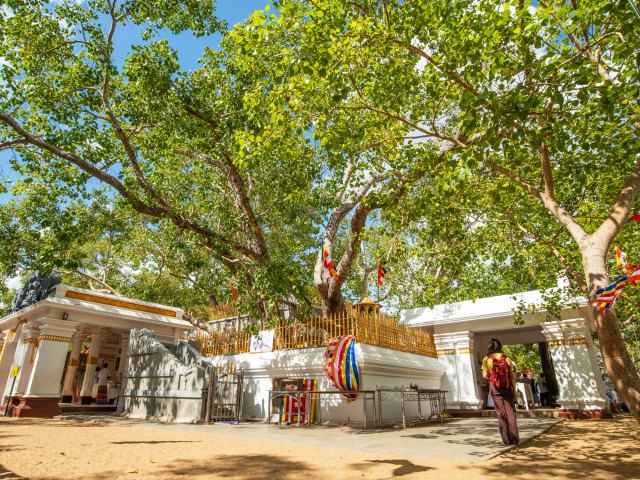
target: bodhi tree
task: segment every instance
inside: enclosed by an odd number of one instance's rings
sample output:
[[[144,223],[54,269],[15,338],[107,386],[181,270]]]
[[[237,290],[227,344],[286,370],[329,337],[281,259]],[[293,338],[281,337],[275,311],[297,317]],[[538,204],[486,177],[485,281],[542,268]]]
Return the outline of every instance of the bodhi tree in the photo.
[[[157,32],[183,33],[198,36],[219,31],[223,25],[213,16],[214,1],[165,2],[151,9],[145,1],[94,0],[81,5],[76,2],[6,2],[0,13],[0,57],[4,59],[0,84],[0,149],[17,152],[13,166],[24,176],[51,187],[60,197],[89,199],[93,194],[97,180],[110,188],[110,193],[129,211],[147,218],[151,226],[147,233],[152,236],[159,221],[166,232],[172,227],[187,251],[195,245],[227,269],[225,285],[235,273],[248,308],[265,315],[271,301],[296,297],[301,305],[306,304],[305,253],[312,240],[316,196],[310,190],[320,171],[308,138],[293,123],[258,112],[249,112],[243,105],[245,90],[263,77],[258,68],[250,71],[233,68],[232,53],[205,49],[200,68],[186,72],[181,70],[177,53]],[[133,24],[140,37],[130,48],[118,47],[118,35],[127,24]]]
[[[528,239],[546,247],[583,293],[593,300],[596,291],[608,284],[607,253],[632,211],[640,185],[640,21],[628,3],[592,0],[491,2],[441,1],[428,2],[352,1],[305,2],[284,0],[274,3],[280,14],[265,21],[262,35],[283,40],[296,38],[296,47],[288,49],[286,62],[304,61],[310,68],[299,73],[294,83],[314,86],[327,95],[346,91],[335,110],[360,110],[378,118],[392,119],[410,129],[421,141],[449,151],[436,163],[431,155],[422,156],[430,181],[438,181],[437,171],[457,171],[459,183],[466,179],[473,188],[484,185],[486,212],[522,231]],[[593,318],[606,371],[636,418],[640,421],[640,378],[630,359],[614,309],[593,309]]]

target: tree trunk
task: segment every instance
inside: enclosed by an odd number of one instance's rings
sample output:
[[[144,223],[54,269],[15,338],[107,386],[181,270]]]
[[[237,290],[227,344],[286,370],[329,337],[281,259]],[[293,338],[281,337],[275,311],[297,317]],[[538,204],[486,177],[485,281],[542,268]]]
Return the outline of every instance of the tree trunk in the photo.
[[[550,355],[547,342],[540,342],[538,345],[542,369],[547,383],[549,398],[556,400],[559,394],[559,389],[554,367]]]
[[[637,370],[632,361],[623,338],[614,308],[603,310],[593,306],[593,314],[596,332],[599,338],[600,349],[605,367],[614,386],[635,418],[640,422],[640,378]],[[606,251],[608,246],[591,238],[589,245],[581,249],[590,298],[594,295],[596,290],[605,286],[609,283],[609,279],[606,266]]]

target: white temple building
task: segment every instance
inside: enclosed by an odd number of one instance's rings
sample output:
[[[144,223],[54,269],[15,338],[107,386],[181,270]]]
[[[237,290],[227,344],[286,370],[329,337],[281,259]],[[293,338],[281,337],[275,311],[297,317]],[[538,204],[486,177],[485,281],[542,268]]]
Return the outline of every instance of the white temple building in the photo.
[[[583,417],[596,417],[607,414],[608,401],[591,334],[594,330],[591,307],[585,298],[571,299],[561,309],[559,317],[552,319],[543,306],[543,294],[538,290],[487,298],[406,310],[402,312],[400,322],[412,327],[427,330],[433,334],[440,363],[444,366],[446,372],[442,388],[448,391],[448,407],[463,413],[481,409],[486,401],[486,392],[483,387],[481,364],[491,337],[497,338],[505,345],[539,343],[548,345],[559,389],[557,401],[560,405],[560,415],[570,418]],[[520,305],[534,306],[538,309],[536,314],[524,314],[521,325],[514,324],[514,310]]]
[[[168,344],[175,344],[185,331],[192,329],[192,325],[182,319],[183,311],[177,308],[132,299],[110,294],[61,285],[56,285],[54,295],[0,319],[0,403],[4,405],[12,388],[13,416],[53,416],[60,412],[59,402],[68,402],[75,398],[81,404],[91,403],[95,369],[107,364],[111,379],[118,381],[126,366],[130,329],[145,328],[152,330],[157,338]],[[88,346],[87,355],[81,355],[83,345]],[[86,358],[86,364],[81,365],[80,358]]]

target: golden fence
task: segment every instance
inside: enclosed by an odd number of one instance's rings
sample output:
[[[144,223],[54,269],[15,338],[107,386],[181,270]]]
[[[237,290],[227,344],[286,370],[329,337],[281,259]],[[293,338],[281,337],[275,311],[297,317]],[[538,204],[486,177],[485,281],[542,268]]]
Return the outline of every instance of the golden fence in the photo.
[[[223,304],[212,306],[208,308],[209,319],[210,321],[217,320],[234,317],[238,316],[238,310],[235,305],[228,303],[227,304]]]
[[[330,316],[314,316],[301,320],[295,320],[288,323],[281,321],[274,326],[274,339],[273,350],[281,350],[319,347],[326,346],[329,339],[341,335],[354,335],[359,343],[437,358],[433,336],[430,333],[398,324],[394,317],[380,313],[362,314],[354,311]],[[251,333],[222,331],[213,333],[198,332],[195,339],[200,346],[201,354],[205,356],[229,355],[249,352]]]

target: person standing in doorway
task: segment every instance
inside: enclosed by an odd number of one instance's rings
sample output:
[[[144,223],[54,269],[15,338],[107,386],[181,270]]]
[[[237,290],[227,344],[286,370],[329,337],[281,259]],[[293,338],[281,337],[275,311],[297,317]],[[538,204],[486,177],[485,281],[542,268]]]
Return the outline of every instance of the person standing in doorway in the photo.
[[[504,444],[509,445],[519,445],[519,436],[514,402],[516,397],[515,369],[513,363],[502,352],[502,344],[498,339],[492,338],[489,343],[487,356],[484,357],[482,367],[483,378],[489,381],[489,388],[495,407],[500,433]]]
[[[539,377],[536,381],[536,385],[538,388],[542,408],[543,407],[549,407],[549,392],[547,382],[544,374],[540,372]]]
[[[107,363],[104,363],[103,366],[98,375],[98,389],[96,401],[96,404],[108,404],[108,390],[107,383],[110,376]]]

